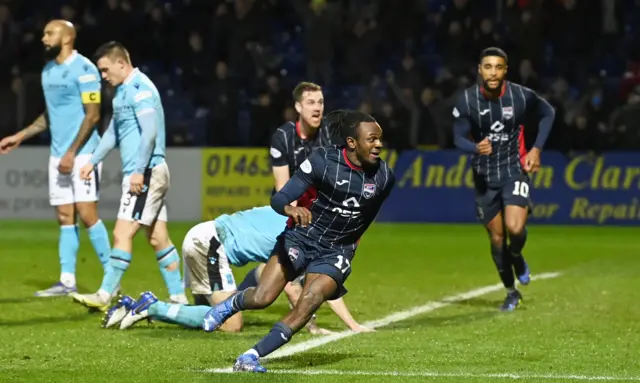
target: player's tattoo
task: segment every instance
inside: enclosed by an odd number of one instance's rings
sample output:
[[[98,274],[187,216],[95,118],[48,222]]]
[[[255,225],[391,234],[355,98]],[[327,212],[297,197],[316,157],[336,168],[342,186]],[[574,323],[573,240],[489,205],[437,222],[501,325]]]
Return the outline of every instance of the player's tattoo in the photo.
[[[88,139],[95,127],[100,118],[100,104],[84,104],[85,112],[85,116],[83,120],[77,135],[75,139],[69,148],[69,152],[76,153],[84,144]]]
[[[47,119],[45,113],[43,113],[30,125],[26,128],[21,131],[23,135],[25,140],[30,138],[44,131],[48,128],[48,124]]]

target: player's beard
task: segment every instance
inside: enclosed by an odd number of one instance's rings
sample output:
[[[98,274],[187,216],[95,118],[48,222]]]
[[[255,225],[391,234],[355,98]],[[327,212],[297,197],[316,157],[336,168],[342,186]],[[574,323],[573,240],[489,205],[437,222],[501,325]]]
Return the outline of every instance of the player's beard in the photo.
[[[503,88],[504,83],[504,79],[500,80],[498,80],[499,82],[497,87],[495,88],[491,88],[488,83],[488,81],[482,80],[482,82],[483,88],[487,90],[488,91],[496,91]]]
[[[46,46],[43,53],[44,57],[47,61],[55,59],[60,53],[61,51],[61,45],[56,45],[48,48]]]

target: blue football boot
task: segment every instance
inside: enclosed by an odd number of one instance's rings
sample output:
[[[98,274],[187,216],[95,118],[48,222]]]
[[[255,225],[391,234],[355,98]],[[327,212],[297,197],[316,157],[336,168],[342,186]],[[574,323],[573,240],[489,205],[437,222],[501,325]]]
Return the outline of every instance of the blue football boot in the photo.
[[[267,371],[265,367],[260,364],[257,356],[253,354],[243,354],[237,358],[234,364],[233,369],[234,372],[246,372],[263,373]]]
[[[501,311],[506,312],[510,312],[514,310],[519,304],[522,300],[522,296],[520,292],[517,290],[515,290],[508,293],[503,303],[500,308]]]
[[[205,332],[210,332],[214,331],[220,327],[224,322],[236,313],[233,309],[232,304],[233,298],[238,294],[235,294],[213,307],[205,316],[203,322],[202,327]]]

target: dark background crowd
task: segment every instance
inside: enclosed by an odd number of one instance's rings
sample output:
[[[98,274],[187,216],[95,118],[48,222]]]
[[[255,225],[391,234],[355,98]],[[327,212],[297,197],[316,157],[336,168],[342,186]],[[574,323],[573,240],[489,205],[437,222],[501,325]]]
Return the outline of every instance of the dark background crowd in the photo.
[[[161,92],[166,113],[169,146],[267,146],[272,132],[284,121],[296,119],[290,90],[300,80],[314,81],[323,86],[327,111],[336,108],[357,108],[373,114],[384,127],[388,145],[401,150],[425,145],[452,148],[452,102],[457,93],[477,81],[477,62],[480,51],[487,46],[501,46],[509,55],[509,78],[539,92],[556,107],[557,118],[547,147],[562,150],[640,150],[640,0],[65,0],[0,0],[0,135],[7,135],[26,125],[44,109],[39,74],[43,64],[41,37],[44,24],[52,18],[63,18],[73,22],[78,30],[77,50],[90,58],[98,45],[110,40],[119,40],[129,48],[134,64],[150,76]],[[46,143],[45,134],[32,142]],[[533,121],[526,131],[535,134]]]

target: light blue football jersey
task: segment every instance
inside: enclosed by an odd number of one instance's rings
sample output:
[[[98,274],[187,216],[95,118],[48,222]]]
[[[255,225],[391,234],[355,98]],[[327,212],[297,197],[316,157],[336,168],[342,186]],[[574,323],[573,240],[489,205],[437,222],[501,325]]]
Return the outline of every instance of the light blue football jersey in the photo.
[[[51,139],[51,156],[61,158],[67,151],[75,139],[85,118],[84,103],[99,103],[101,86],[100,75],[95,65],[87,58],[74,51],[63,63],[59,64],[54,60],[47,63],[42,70],[41,79],[44,95]],[[98,133],[95,129],[83,147],[79,150],[78,154],[85,154],[93,152],[99,141]]]
[[[113,101],[113,113],[112,122],[116,139],[116,143],[120,149],[123,174],[128,175],[134,172],[139,154],[142,133],[139,119],[141,115],[152,114],[155,118],[155,139],[151,157],[148,167],[153,167],[164,162],[166,149],[166,138],[164,113],[159,92],[150,79],[136,68],[116,90]]]
[[[288,218],[277,213],[269,206],[264,206],[227,215],[222,215],[214,220],[220,240],[223,245],[230,264],[237,266],[242,266],[250,262],[256,262],[265,263],[273,253],[277,238],[284,230]]]

